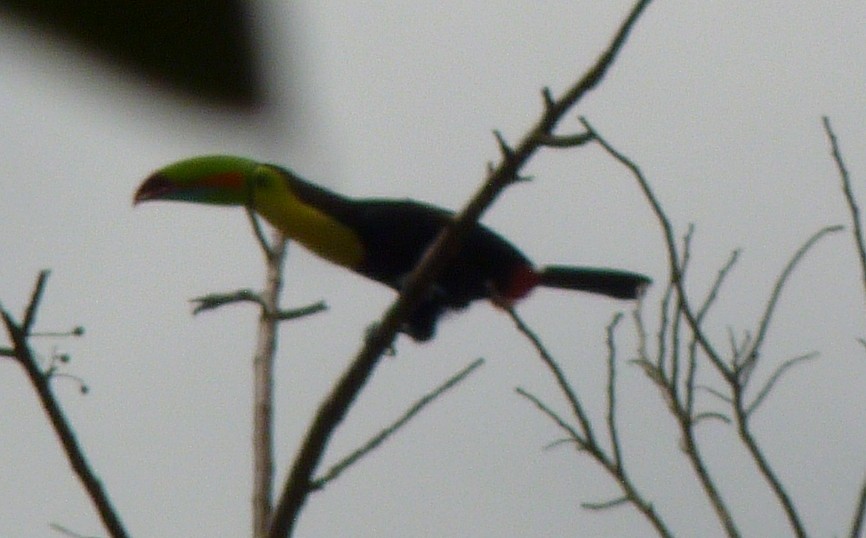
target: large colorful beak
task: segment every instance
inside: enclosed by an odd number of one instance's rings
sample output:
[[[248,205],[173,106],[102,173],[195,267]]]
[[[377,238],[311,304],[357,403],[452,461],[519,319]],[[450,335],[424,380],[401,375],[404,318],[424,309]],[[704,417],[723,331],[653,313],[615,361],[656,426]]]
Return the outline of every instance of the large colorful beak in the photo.
[[[137,205],[138,203],[150,200],[154,200],[163,199],[178,189],[177,185],[172,182],[160,172],[156,172],[145,180],[138,189],[135,194],[133,200],[133,205]]]
[[[221,171],[213,173],[184,175],[179,175],[170,167],[155,172],[142,183],[135,193],[133,199],[133,205],[150,200],[170,200],[222,205],[242,205],[245,200],[245,177],[243,171]]]

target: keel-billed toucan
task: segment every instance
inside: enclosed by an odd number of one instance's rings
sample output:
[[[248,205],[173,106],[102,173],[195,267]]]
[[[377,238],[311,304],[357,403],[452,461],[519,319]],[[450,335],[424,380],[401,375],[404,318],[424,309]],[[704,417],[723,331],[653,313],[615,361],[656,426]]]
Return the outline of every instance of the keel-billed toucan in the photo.
[[[151,200],[174,200],[209,204],[243,206],[248,204],[271,224],[321,257],[398,290],[429,245],[452,218],[453,212],[427,204],[409,200],[355,199],[345,197],[303,180],[288,169],[244,158],[225,156],[205,156],[177,162],[157,171],[147,178],[135,193],[134,204]],[[536,286],[581,290],[624,299],[636,299],[651,280],[640,274],[610,269],[563,266],[535,267],[520,251],[499,235],[479,223],[467,235],[458,254],[439,277],[401,330],[417,341],[426,341],[434,335],[437,320],[447,309],[464,309],[472,300],[488,298],[499,304],[510,304],[526,295]]]

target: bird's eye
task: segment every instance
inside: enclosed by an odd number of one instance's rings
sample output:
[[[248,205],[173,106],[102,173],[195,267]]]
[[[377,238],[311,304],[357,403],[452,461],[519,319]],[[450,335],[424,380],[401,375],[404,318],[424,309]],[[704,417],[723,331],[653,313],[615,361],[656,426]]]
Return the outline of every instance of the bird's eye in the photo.
[[[260,170],[254,174],[253,179],[253,184],[255,189],[262,190],[267,189],[270,185],[270,178],[264,171]]]

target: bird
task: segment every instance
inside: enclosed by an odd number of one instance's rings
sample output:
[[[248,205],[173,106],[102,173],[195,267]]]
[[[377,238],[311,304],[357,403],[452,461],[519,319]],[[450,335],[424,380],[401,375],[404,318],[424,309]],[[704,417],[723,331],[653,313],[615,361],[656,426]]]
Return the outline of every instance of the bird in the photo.
[[[287,237],[301,244],[321,258],[399,291],[427,248],[454,218],[454,211],[410,199],[350,198],[305,180],[286,167],[231,155],[206,155],[178,161],[155,171],[145,179],[134,194],[133,205],[154,201],[175,201],[215,205],[249,207]],[[418,342],[430,341],[435,334],[438,321],[448,312],[462,310],[474,301],[488,299],[498,307],[509,308],[539,286],[588,292],[626,300],[639,299],[651,282],[651,278],[639,273],[610,268],[552,265],[537,267],[516,247],[498,233],[479,223],[469,230],[458,252],[441,273],[399,330]]]

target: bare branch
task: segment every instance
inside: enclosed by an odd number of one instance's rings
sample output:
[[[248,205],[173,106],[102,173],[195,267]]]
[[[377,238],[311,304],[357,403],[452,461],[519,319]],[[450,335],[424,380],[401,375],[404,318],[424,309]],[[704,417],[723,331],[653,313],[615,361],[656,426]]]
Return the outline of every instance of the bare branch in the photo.
[[[864,238],[859,208],[851,186],[850,177],[846,166],[843,160],[836,136],[832,128],[828,116],[823,116],[823,122],[827,136],[831,145],[831,151],[839,172],[842,184],[843,191],[849,210],[853,226],[853,234],[856,248],[859,258],[862,274],[864,289],[866,289],[866,241]]]
[[[254,234],[266,260],[272,260],[275,256],[283,257],[284,253],[277,252],[280,250],[285,250],[285,246],[280,246],[280,241],[284,242],[285,238],[279,232],[275,233],[273,243],[269,242],[265,235],[261,224],[255,212],[255,191],[253,185],[248,185],[248,193],[247,202],[245,206],[246,213]]]
[[[586,439],[587,446],[597,446],[594,436],[591,423],[577,395],[566,378],[560,366],[548,351],[541,340],[535,332],[523,322],[514,309],[509,307],[505,309],[514,322],[520,332],[528,338],[535,348],[539,356],[554,376],[558,386],[570,404],[571,409],[578,421],[582,430],[582,434]]]
[[[666,392],[670,390],[670,386],[668,380],[663,375],[663,374],[656,365],[649,361],[644,359],[632,359],[631,363],[640,367],[643,369],[646,376],[663,391]]]
[[[779,380],[788,370],[801,363],[815,359],[820,355],[816,352],[812,352],[804,355],[792,358],[786,361],[779,366],[770,377],[751,404],[746,406],[745,413],[747,417],[750,417],[766,398],[772,389]]]
[[[31,331],[29,334],[30,337],[52,337],[56,338],[77,337],[83,336],[85,332],[84,326],[77,326],[68,331],[43,331],[35,332]]]
[[[530,400],[564,430],[568,432],[571,438],[577,445],[578,449],[586,452],[602,466],[619,485],[628,501],[636,507],[653,526],[659,535],[665,537],[672,536],[666,525],[654,508],[639,492],[626,472],[622,458],[615,420],[615,379],[613,339],[613,330],[621,315],[616,316],[608,328],[609,361],[608,388],[608,411],[607,422],[610,433],[613,456],[608,455],[593,437],[591,424],[573,389],[567,381],[556,362],[547,351],[535,333],[527,327],[510,307],[507,311],[517,325],[520,331],[531,340],[542,359],[554,375],[561,390],[570,404],[584,433],[579,433],[539,399],[522,389],[518,389],[518,393]],[[651,370],[655,367],[648,361],[639,358],[636,362]]]
[[[584,437],[567,423],[559,414],[554,411],[537,397],[522,388],[518,387],[515,391],[520,395],[531,401],[536,407],[546,415],[562,429],[569,434],[570,440],[576,442],[581,450],[585,450],[587,442]],[[554,446],[567,440],[563,440],[549,445],[548,447]]]
[[[497,141],[501,154],[502,159],[506,162],[514,159],[514,151],[507,142],[502,134],[499,130],[494,130],[493,133]]]
[[[321,312],[327,310],[327,305],[323,299],[314,303],[304,306],[291,309],[278,311],[275,316],[277,320],[282,321],[294,320]]]
[[[670,399],[679,404],[680,396],[682,352],[680,347],[683,314],[682,315],[685,298],[678,293],[675,296],[676,301],[671,333],[671,370],[669,383],[670,389]],[[696,340],[693,338],[689,343],[688,349],[689,353],[689,360],[686,375],[685,389],[686,393],[686,412],[690,414],[693,403],[693,391],[694,376],[696,368],[695,357]],[[684,279],[689,267],[689,262],[691,258],[691,245],[695,230],[694,225],[690,223],[683,237],[683,250],[682,259],[679,263],[681,279]],[[673,278],[671,278],[672,289],[677,289],[673,284]]]
[[[675,287],[669,282],[666,287],[664,294],[660,303],[659,314],[660,323],[656,337],[657,343],[657,348],[656,365],[660,372],[665,376],[665,360],[668,342],[667,340],[671,323],[671,317],[669,313],[671,301],[674,294]],[[641,319],[641,323],[638,324],[643,332],[643,323]],[[674,324],[677,320],[677,316],[673,316]]]
[[[813,246],[827,234],[839,232],[845,228],[840,225],[824,227],[809,238],[795,253],[778,278],[776,282],[763,315],[760,321],[754,340],[739,369],[750,367],[758,357],[760,350],[769,328],[771,319],[785,284],[795,268]]]
[[[737,261],[741,251],[738,249],[732,252],[728,261],[719,271],[716,279],[712,287],[702,305],[697,312],[697,317],[698,321],[702,321],[717,297],[723,283]]]
[[[623,496],[618,498],[607,501],[599,502],[585,502],[581,503],[581,507],[585,509],[592,510],[604,510],[616,507],[621,506],[630,502],[630,500],[627,496]]]
[[[587,133],[577,133],[570,135],[555,135],[539,136],[539,143],[544,146],[554,148],[571,148],[581,146],[593,140],[592,134]]]
[[[51,523],[50,526],[52,529],[62,534],[72,538],[99,538],[95,536],[88,536],[77,533],[65,527],[55,523]]]
[[[608,430],[613,454],[613,461],[615,466],[618,470],[622,469],[624,464],[622,458],[621,448],[616,421],[616,353],[616,349],[614,339],[614,332],[617,325],[622,318],[622,313],[617,313],[606,329],[608,353],[608,374],[607,397],[608,400],[607,419]]]
[[[683,278],[687,266],[692,226],[685,237],[683,260],[679,255],[672,225],[639,167],[595,134],[597,140],[612,156],[626,166],[637,180],[651,206],[662,229],[668,252],[670,283],[668,294],[671,298],[663,302],[662,320],[667,320],[668,301],[675,301],[669,322],[664,322],[658,336],[660,353],[655,367],[647,361],[637,363],[642,365],[649,376],[659,387],[679,425],[682,436],[682,448],[728,537],[738,538],[740,534],[729,510],[713,480],[701,455],[694,431],[695,420],[693,413],[695,380],[697,364],[696,342],[728,383],[737,381],[727,367],[721,356],[710,343],[702,331],[699,321],[689,306],[685,292]],[[692,334],[688,368],[686,373],[684,401],[680,402],[677,396],[679,373],[680,321],[684,318]],[[665,356],[662,352],[667,344],[668,330],[670,334],[671,374],[669,383],[664,383],[663,369]],[[586,120],[581,119],[585,126],[594,133]]]
[[[692,421],[695,424],[706,420],[713,419],[719,420],[727,424],[732,424],[733,420],[728,416],[722,413],[716,412],[703,412],[695,415]]]
[[[555,99],[550,88],[545,86],[542,90],[542,95],[545,112],[546,110],[551,109],[555,106]]]
[[[406,412],[390,425],[382,430],[365,444],[354,451],[333,466],[319,478],[312,481],[311,490],[321,489],[330,482],[338,477],[344,471],[363,457],[379,446],[417,415],[428,405],[449,390],[465,379],[484,363],[484,358],[479,358],[449,378],[439,386],[416,401]]]
[[[23,321],[20,327],[23,335],[29,338],[36,317],[36,313],[41,300],[50,270],[42,270],[39,274],[31,296],[31,298],[25,313]]]
[[[564,438],[551,442],[544,446],[544,450],[550,450],[558,447],[562,445],[577,445],[577,451],[583,451],[585,450],[582,446],[577,440],[570,438]]]
[[[705,391],[719,399],[728,404],[733,404],[733,399],[729,396],[709,386],[703,385],[699,385],[695,387]]]
[[[190,302],[194,304],[193,315],[209,310],[215,309],[225,305],[240,302],[251,302],[264,307],[264,302],[261,295],[249,289],[241,289],[233,292],[223,293],[213,293],[191,299]]]
[[[197,303],[193,310],[193,316],[208,310],[215,309],[230,304],[241,302],[250,302],[265,308],[265,303],[261,295],[249,289],[241,289],[233,292],[209,294],[191,299],[190,303]],[[311,304],[291,309],[279,310],[273,314],[266,312],[267,315],[281,321],[293,320],[327,310],[327,305],[323,299]]]
[[[283,282],[282,269],[287,250],[288,242],[280,231],[274,229],[271,244],[259,238],[266,264],[265,284],[262,294],[258,296],[261,310],[253,362],[253,431],[252,440],[253,456],[252,521],[254,538],[263,538],[267,535],[273,509],[273,482],[274,478],[273,447],[273,373],[277,344],[279,319],[274,313],[279,312],[279,300]],[[256,235],[262,233],[252,212],[248,210]]]
[[[748,416],[743,406],[741,390],[736,390],[735,396],[734,412],[740,438],[758,467],[761,474],[765,479],[776,496],[784,511],[794,534],[799,538],[807,537],[803,524],[790,496],[769,463],[750,430],[748,422]]]
[[[113,538],[124,538],[128,535],[121,521],[100,481],[91,467],[51,389],[49,382],[50,377],[42,372],[27,342],[28,332],[32,327],[49,272],[41,271],[25,315],[26,323],[18,325],[7,311],[0,309],[5,327],[13,344],[14,356],[24,369],[39,398],[41,404],[48,417],[51,424],[63,447],[69,463],[84,486],[106,529]]]
[[[683,281],[683,274],[681,268],[672,224],[662,208],[659,201],[640,168],[631,160],[608,143],[589,123],[585,118],[581,117],[580,121],[602,147],[615,159],[628,168],[637,181],[646,198],[650,204],[662,229],[668,253],[669,268],[671,275],[671,279],[681,299],[680,303],[682,311],[700,345],[721,374],[727,379],[733,376],[718,353],[700,329],[699,322],[688,303]]]

